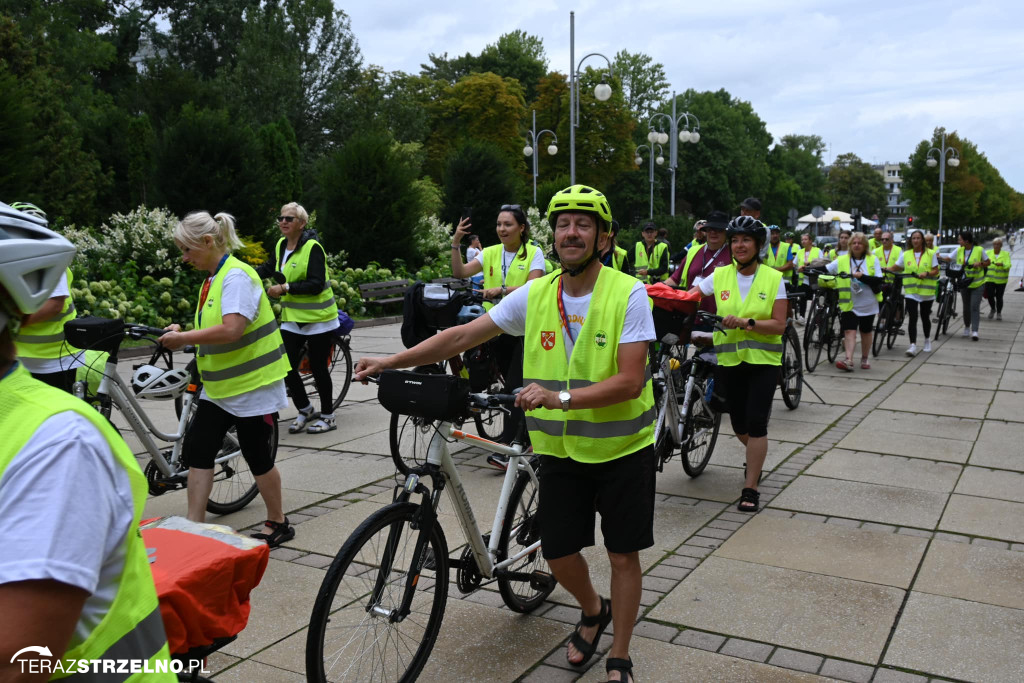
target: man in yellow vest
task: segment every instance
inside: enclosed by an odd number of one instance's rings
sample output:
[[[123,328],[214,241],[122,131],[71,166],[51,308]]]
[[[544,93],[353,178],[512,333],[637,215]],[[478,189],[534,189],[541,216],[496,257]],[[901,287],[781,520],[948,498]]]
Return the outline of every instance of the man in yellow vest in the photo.
[[[782,242],[781,237],[781,231],[778,225],[770,225],[770,237],[769,244],[766,250],[763,262],[776,270],[783,272],[788,272],[793,271],[794,267],[793,260],[795,251],[790,244]]]
[[[600,259],[602,265],[611,267],[631,275],[634,274],[629,263],[627,250],[617,245],[615,237],[618,233],[619,227],[618,222],[613,220],[607,243],[601,248]],[[547,275],[553,272],[553,268],[547,271]]]
[[[652,222],[647,222],[642,229],[642,240],[636,243],[633,252],[633,267],[637,278],[646,283],[654,283],[665,280],[669,277],[669,247],[663,242],[658,241],[658,235],[656,225]]]
[[[0,378],[0,516],[5,526],[0,574],[0,680],[37,680],[71,670],[89,680],[115,680],[102,676],[104,660],[136,660],[142,672],[116,677],[122,681],[176,681],[169,671],[168,647],[146,551],[137,528],[147,494],[146,480],[130,449],[101,415],[72,395],[32,378],[16,358],[13,339],[25,317],[42,307],[74,256],[74,246],[46,228],[45,221],[0,203]]]
[[[504,299],[487,314],[466,325],[450,328],[406,351],[386,358],[362,358],[353,376],[359,381],[384,369],[410,367],[435,362],[482,343],[502,332],[524,336],[524,386],[516,403],[525,409],[533,450],[540,455],[540,507],[542,552],[558,581],[578,599],[583,612],[571,639],[566,659],[578,667],[592,659],[602,632],[614,620],[614,637],[606,664],[610,680],[630,680],[629,644],[641,597],[641,571],[638,552],[653,545],[654,458],[653,451],[655,409],[651,381],[646,374],[648,343],[656,338],[646,291],[639,281],[600,264],[596,257],[607,236],[612,214],[604,195],[590,187],[576,185],[554,194],[547,210],[562,271],[531,281]],[[579,551],[594,544],[595,511],[600,513],[605,546],[611,565],[611,600],[600,597],[591,582],[588,565]]]
[[[894,274],[901,270],[897,265],[903,252],[902,248],[894,244],[893,233],[885,231],[881,235],[881,245],[872,252],[879,261],[880,266],[884,274],[885,282],[887,284],[894,282]]]
[[[996,237],[993,241],[993,249],[985,251],[990,264],[986,272],[985,285],[986,290],[985,297],[991,307],[987,318],[991,319],[995,316],[997,320],[1002,321],[1001,313],[1003,306],[1003,295],[1008,281],[1011,264],[1010,252],[1003,249],[1003,237]]]
[[[878,248],[882,246],[883,234],[882,228],[876,227],[873,231],[873,237],[868,239],[868,246],[869,252],[873,254]]]

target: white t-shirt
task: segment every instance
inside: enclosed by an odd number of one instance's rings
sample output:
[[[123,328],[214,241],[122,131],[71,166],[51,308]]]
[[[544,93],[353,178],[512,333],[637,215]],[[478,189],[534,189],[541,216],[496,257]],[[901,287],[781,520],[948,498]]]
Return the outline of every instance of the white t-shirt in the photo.
[[[905,298],[920,302],[934,300],[935,295],[905,294]],[[905,267],[905,257],[910,253],[915,260],[915,264],[917,262],[917,258],[912,250],[904,250],[899,256],[895,265],[902,267]],[[931,262],[932,260],[931,267],[934,268],[938,266],[937,252],[933,252]]]
[[[3,550],[0,554],[0,584],[29,580],[53,580],[82,589],[90,594],[84,605],[69,646],[74,647],[82,642],[108,612],[116,594],[126,557],[121,542],[132,527],[133,501],[128,475],[116,461],[104,437],[85,417],[73,412],[61,412],[47,419],[15,456],[0,479],[0,517],[4,524]]]
[[[545,273],[545,262],[541,251],[539,248],[534,251],[534,255],[532,261],[527,269],[527,273],[536,270]],[[514,261],[521,250],[514,252],[509,252],[503,249],[502,252],[502,273],[505,274],[512,266]],[[472,259],[480,262],[482,269],[484,266],[483,258],[484,259],[483,250]],[[505,281],[504,274],[501,282]]]
[[[471,261],[475,259],[478,255],[482,253],[482,250],[471,246],[467,248],[466,253],[466,257],[467,261]]]
[[[747,275],[737,272],[737,279],[740,297],[741,302],[745,300],[749,292],[756,274],[756,269],[754,274]],[[714,277],[708,277],[701,281],[699,285],[701,293],[705,296],[712,296],[714,293]],[[785,283],[786,277],[784,276],[780,281],[775,300],[786,299],[787,295],[785,287]]]
[[[336,317],[332,320],[312,323],[307,323],[300,327],[298,323],[291,321],[282,322],[280,326],[281,330],[296,334],[307,336],[311,336],[331,331],[341,326]],[[286,245],[283,255],[282,263],[286,263],[295,250],[289,250]]]
[[[646,289],[638,280],[631,290],[627,305],[622,334],[618,343],[626,343],[656,340],[653,318],[649,307]],[[518,336],[525,336],[528,295],[529,287],[540,280],[532,280],[508,295],[490,310],[489,314],[494,323],[507,334]],[[591,294],[580,297],[571,297],[563,293],[563,300],[572,336],[568,335],[564,327],[560,325],[565,344],[567,361],[571,355],[573,346],[573,339],[577,338],[585,320],[589,306]]]
[[[72,369],[82,366],[84,353],[66,354],[60,357],[49,359],[27,358],[19,357],[19,360],[30,373],[37,374],[50,374]],[[62,275],[57,285],[48,298],[71,296],[66,271]]]
[[[879,309],[879,303],[868,286],[859,282],[855,278],[851,278],[850,282],[853,308],[852,312],[859,317],[878,314]],[[863,269],[864,260],[856,260],[850,257],[851,273]],[[826,270],[833,275],[838,272],[838,261],[833,261],[827,265]],[[881,278],[882,272],[879,263],[879,258],[874,260],[875,266],[874,273],[867,273]]]
[[[204,386],[199,399],[209,401],[236,417],[250,417],[268,414],[280,411],[287,407],[287,397],[284,380],[282,379],[268,385],[236,396],[216,399],[209,397]],[[265,294],[261,286],[257,285],[243,270],[235,268],[228,272],[224,278],[221,297],[221,312],[223,316],[233,313],[241,314],[246,320],[252,322],[258,315],[260,300]]]

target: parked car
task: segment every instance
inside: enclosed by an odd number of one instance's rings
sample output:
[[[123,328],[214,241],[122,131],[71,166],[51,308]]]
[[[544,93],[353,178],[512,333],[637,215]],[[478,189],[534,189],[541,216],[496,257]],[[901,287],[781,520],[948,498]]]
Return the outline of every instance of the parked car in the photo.
[[[838,242],[838,238],[833,236],[818,236],[816,239],[816,244],[823,252],[827,250],[835,247]]]
[[[905,243],[906,237],[905,233],[901,232],[894,232],[893,235],[893,240],[895,245],[905,249]]]
[[[940,245],[937,249],[937,256],[942,257],[951,257],[955,256],[956,250],[959,248],[957,244],[948,244],[944,245]],[[947,265],[947,264],[939,258],[939,264],[940,270],[945,270]]]

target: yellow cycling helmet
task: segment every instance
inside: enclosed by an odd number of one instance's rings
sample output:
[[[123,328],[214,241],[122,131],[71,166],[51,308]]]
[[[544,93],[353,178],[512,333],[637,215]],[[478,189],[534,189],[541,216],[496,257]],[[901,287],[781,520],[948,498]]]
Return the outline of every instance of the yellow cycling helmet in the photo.
[[[556,193],[550,200],[547,212],[547,217],[550,222],[557,213],[568,211],[596,213],[610,225],[613,219],[607,199],[602,193],[593,188],[583,185],[573,185]]]

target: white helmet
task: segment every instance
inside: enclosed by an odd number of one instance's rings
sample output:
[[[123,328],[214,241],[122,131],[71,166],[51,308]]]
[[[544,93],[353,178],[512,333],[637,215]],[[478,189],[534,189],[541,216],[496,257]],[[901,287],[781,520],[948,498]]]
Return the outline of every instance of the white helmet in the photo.
[[[20,326],[21,318],[38,310],[48,298],[73,259],[76,249],[69,241],[47,228],[47,221],[42,217],[14,208],[0,201],[0,285],[7,293],[0,293],[0,331],[8,327],[15,334]]]
[[[136,368],[132,378],[132,386],[135,393],[139,398],[159,400],[167,400],[177,398],[184,394],[190,381],[190,374],[185,368],[165,369],[147,364]]]

